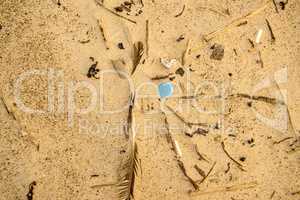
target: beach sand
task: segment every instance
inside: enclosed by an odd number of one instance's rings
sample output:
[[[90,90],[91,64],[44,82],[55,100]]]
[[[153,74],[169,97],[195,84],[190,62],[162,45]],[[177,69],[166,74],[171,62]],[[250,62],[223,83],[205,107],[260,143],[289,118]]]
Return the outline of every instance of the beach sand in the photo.
[[[300,196],[300,91],[300,49],[300,1],[289,0],[283,11],[283,3],[277,2],[278,13],[272,1],[212,0],[152,0],[136,1],[119,12],[113,9],[125,2],[117,0],[104,0],[104,8],[94,1],[56,0],[36,1],[0,0],[0,182],[0,200],[26,199],[41,200],[51,199],[66,200],[120,199],[118,183],[120,175],[125,171],[124,162],[130,153],[128,149],[130,142],[126,135],[130,96],[135,90],[135,102],[132,113],[134,121],[132,125],[136,133],[138,169],[135,178],[133,194],[136,200],[187,199],[216,200],[262,200],[271,199],[298,200]],[[157,85],[171,81],[174,86],[173,96],[160,100],[157,91]],[[134,72],[133,67],[135,60],[134,47],[140,41],[143,46],[140,52],[141,57]],[[161,59],[177,59],[169,70],[161,64]],[[87,77],[87,73],[97,61],[96,76]],[[178,144],[175,150],[170,138]],[[169,76],[158,80],[152,78]],[[257,38],[259,30],[263,34]]]

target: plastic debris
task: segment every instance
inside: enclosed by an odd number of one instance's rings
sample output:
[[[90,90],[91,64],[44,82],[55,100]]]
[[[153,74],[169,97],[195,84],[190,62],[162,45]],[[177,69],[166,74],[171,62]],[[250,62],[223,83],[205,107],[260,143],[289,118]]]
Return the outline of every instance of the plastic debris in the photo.
[[[168,83],[161,83],[158,87],[160,97],[163,98],[169,97],[173,95],[174,88],[172,83],[170,82],[166,82]]]
[[[260,43],[263,31],[262,29],[259,29],[256,35],[256,37],[255,41],[257,44]]]
[[[174,141],[174,147],[177,157],[180,158],[182,157],[182,152],[177,141],[175,139]]]
[[[174,65],[176,64],[177,60],[175,59],[171,59],[161,58],[160,60],[162,65],[166,68],[169,69]]]

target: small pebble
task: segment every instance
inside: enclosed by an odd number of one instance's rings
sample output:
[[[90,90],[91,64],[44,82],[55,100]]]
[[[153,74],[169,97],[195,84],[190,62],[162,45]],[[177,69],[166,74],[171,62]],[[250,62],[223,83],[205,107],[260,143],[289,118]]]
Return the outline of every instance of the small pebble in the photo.
[[[181,76],[183,76],[185,72],[183,68],[182,69],[181,67],[177,69],[175,73]]]
[[[118,43],[118,48],[121,49],[125,49],[123,43]]]
[[[210,58],[215,60],[219,60],[219,61],[223,59],[224,55],[224,49],[223,45],[217,44],[215,44],[210,48],[213,49],[212,53],[210,57]]]

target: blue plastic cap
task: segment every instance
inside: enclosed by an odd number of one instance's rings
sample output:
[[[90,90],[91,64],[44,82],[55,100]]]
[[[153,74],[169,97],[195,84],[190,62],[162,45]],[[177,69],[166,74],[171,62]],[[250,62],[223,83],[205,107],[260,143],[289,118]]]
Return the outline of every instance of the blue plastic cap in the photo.
[[[161,83],[158,87],[160,97],[163,98],[169,97],[173,95],[174,88],[172,83],[170,82],[166,82],[168,83]]]

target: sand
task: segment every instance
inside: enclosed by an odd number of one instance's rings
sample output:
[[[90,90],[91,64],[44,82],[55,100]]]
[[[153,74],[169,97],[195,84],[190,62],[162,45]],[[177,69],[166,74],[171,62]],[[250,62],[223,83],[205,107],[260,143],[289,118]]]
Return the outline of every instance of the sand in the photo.
[[[290,0],[283,11],[277,0],[278,14],[272,1],[213,0],[189,1],[170,0],[164,1],[153,0],[135,1],[130,13],[125,10],[119,14],[134,21],[122,18],[97,5],[94,0],[80,1],[34,1],[0,0],[0,7],[0,155],[0,199],[7,200],[26,199],[43,200],[90,199],[119,199],[117,185],[123,162],[129,153],[127,149],[128,143],[125,132],[128,114],[128,103],[132,88],[136,89],[136,99],[133,112],[138,150],[139,169],[135,180],[134,195],[136,200],[185,199],[218,200],[252,200],[281,199],[298,200],[300,196],[300,138],[300,78],[299,61],[300,1]],[[156,85],[170,81],[175,85],[173,97],[159,101]],[[143,43],[143,55],[135,71],[132,75],[133,47],[139,40]],[[100,72],[93,77],[87,77],[90,66],[97,61]],[[116,0],[111,1],[105,0],[103,5],[112,10],[124,2]],[[178,60],[170,69],[165,68],[160,62],[161,58]],[[178,164],[178,158],[182,162],[190,179],[201,184],[195,189]],[[127,63],[116,66],[122,74],[116,73],[111,61],[120,59]],[[180,150],[176,150],[167,139],[169,134],[176,140]],[[150,80],[155,77],[170,75],[170,79]],[[195,168],[196,164],[206,176],[205,181]],[[260,41],[256,43],[256,33],[262,29]],[[214,52],[218,45],[224,48],[224,52]],[[269,21],[275,40],[272,36],[265,19]],[[196,146],[205,159],[201,159],[195,150]],[[271,98],[275,98],[281,102],[274,102]],[[123,44],[124,49],[120,49],[119,43]],[[169,125],[169,132],[166,126],[165,119]]]

